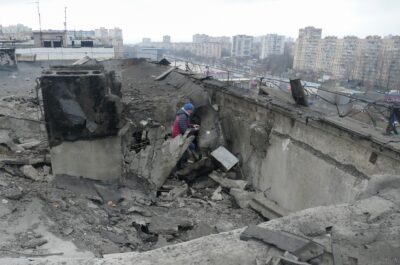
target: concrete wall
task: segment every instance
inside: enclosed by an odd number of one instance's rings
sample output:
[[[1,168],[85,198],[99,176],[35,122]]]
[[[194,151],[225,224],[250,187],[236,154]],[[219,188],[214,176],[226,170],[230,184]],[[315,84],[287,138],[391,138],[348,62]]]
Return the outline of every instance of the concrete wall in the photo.
[[[118,136],[90,141],[64,142],[52,148],[51,149],[51,158],[53,174],[58,175],[81,176],[92,179],[106,181],[118,180],[122,176],[123,170],[123,161],[122,138]]]
[[[399,152],[391,150],[370,140],[360,138],[347,130],[325,122],[321,119],[305,119],[303,115],[296,113],[300,109],[267,102],[260,102],[214,86],[210,84],[206,86],[211,95],[212,104],[219,104],[222,125],[228,148],[240,157],[244,174],[253,184],[256,189],[263,192],[270,199],[277,202],[279,206],[291,211],[295,211],[316,206],[352,202],[374,174],[400,174],[399,159]],[[376,161],[370,160],[374,154],[378,155]]]

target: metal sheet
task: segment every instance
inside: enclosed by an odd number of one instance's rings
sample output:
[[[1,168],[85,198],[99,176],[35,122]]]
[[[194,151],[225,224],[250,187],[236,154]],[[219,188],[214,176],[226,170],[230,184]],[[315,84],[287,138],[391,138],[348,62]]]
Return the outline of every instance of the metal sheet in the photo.
[[[226,147],[221,146],[220,147],[213,151],[211,154],[214,158],[222,164],[226,171],[228,171],[229,170],[239,162],[238,158],[236,157],[225,148]]]

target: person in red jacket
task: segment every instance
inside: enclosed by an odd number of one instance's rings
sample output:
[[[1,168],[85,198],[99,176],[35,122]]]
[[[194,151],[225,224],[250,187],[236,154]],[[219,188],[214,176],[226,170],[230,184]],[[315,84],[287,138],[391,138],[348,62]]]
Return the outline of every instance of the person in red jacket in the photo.
[[[199,126],[194,124],[190,124],[190,117],[193,113],[194,111],[194,107],[192,103],[186,103],[181,109],[177,111],[176,117],[173,124],[172,131],[172,137],[174,138],[179,135],[183,135],[189,129],[194,131],[199,129]]]
[[[193,113],[194,111],[194,107],[192,103],[186,103],[181,109],[177,111],[175,120],[174,121],[172,128],[172,137],[174,138],[178,136],[179,135],[183,135],[185,134],[187,130],[188,130],[192,131],[190,133],[194,132],[199,130],[199,125],[190,123],[190,117]],[[192,142],[189,146],[189,154],[192,156],[196,157],[195,153],[196,147],[194,143]],[[185,154],[182,158],[178,163],[178,167],[182,166],[183,161],[187,160],[187,154]]]

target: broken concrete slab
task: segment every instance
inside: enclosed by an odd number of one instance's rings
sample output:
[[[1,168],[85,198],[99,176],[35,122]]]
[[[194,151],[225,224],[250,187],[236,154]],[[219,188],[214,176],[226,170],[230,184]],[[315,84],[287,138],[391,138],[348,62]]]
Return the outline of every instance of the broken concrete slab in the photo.
[[[19,188],[14,187],[12,188],[6,189],[3,193],[4,197],[11,200],[18,200],[22,198],[24,194]]]
[[[63,175],[59,175],[54,178],[54,183],[57,188],[61,189],[65,189],[74,192],[78,194],[84,194],[85,197],[91,200],[100,204],[104,202],[103,200],[98,194],[94,186],[94,181],[92,180],[74,177],[70,176]]]
[[[321,256],[324,254],[325,250],[321,245],[317,244],[314,242],[310,241],[310,242],[301,248],[294,252],[292,253],[301,261],[309,261],[316,258]]]
[[[33,166],[29,165],[24,165],[26,166],[22,166],[20,169],[24,175],[26,177],[30,179],[35,181],[39,181],[43,180],[39,173]]]
[[[26,150],[22,147],[16,144],[15,144],[10,135],[11,131],[9,130],[4,129],[0,129],[0,144],[3,144],[7,146],[12,152],[19,153],[24,151]]]
[[[271,257],[273,258],[267,261],[266,265],[310,265],[310,263],[303,262],[294,260],[281,256],[277,257]]]
[[[179,230],[179,228],[188,228],[193,227],[193,223],[191,220],[184,218],[178,217],[172,218],[174,217],[158,216],[154,216],[153,218],[152,216],[150,223],[148,227],[149,232],[153,234],[177,234]]]
[[[169,69],[164,72],[155,78],[154,80],[157,81],[161,80],[171,73],[171,72],[175,70],[175,68],[173,67]]]
[[[215,201],[219,201],[223,200],[222,193],[221,195],[222,188],[220,185],[213,193],[211,197],[211,200]]]
[[[207,236],[212,234],[216,234],[217,232],[216,228],[209,225],[207,223],[201,222],[193,227],[193,229],[189,230],[187,233],[187,237],[191,239],[191,240],[202,237]]]
[[[123,171],[123,163],[122,140],[121,136],[116,136],[88,141],[64,142],[51,148],[51,158],[53,173],[55,175],[66,175],[79,177],[83,177],[95,180],[110,181],[115,181],[121,178]]]
[[[214,167],[214,166],[210,158],[206,157],[204,157],[192,164],[187,164],[184,168],[177,171],[176,170],[176,175],[180,178],[185,179],[185,180],[190,182],[194,181],[197,177],[208,174],[209,173],[213,171]]]
[[[290,213],[289,212],[278,205],[264,196],[264,193],[257,193],[249,203],[249,206],[253,209],[261,214],[261,215],[270,220],[273,219],[288,215]]]
[[[279,248],[293,253],[297,252],[301,249],[305,249],[306,244],[314,244],[313,248],[319,248],[324,249],[323,246],[316,243],[306,238],[283,231],[276,231],[255,226],[250,226],[246,228],[240,236],[240,239],[247,241],[253,239],[260,240],[268,244],[273,245]]]
[[[3,202],[7,201],[8,202],[7,200],[3,199],[1,204],[0,205],[0,218],[9,214],[13,211],[5,204],[8,204]]]
[[[178,161],[186,151],[189,145],[193,141],[194,136],[188,137],[188,134],[182,135],[164,140],[165,130],[160,126],[149,129],[149,132],[153,131],[154,137],[155,141],[150,141],[150,145],[148,145],[137,153],[135,152],[131,152],[131,161],[129,170],[134,175],[139,176],[143,179],[145,179],[153,185],[155,189],[159,189],[165,182],[175,167]]]
[[[252,200],[255,194],[255,192],[251,192],[240,189],[235,188],[231,188],[229,193],[234,199],[237,205],[241,208],[248,208],[251,200]]]
[[[139,206],[133,206],[129,208],[126,212],[127,214],[136,213],[137,213],[146,217],[151,217],[153,215],[152,212],[143,207]]]
[[[226,171],[228,171],[239,162],[238,158],[228,151],[225,147],[221,146],[215,150],[211,153],[211,156],[215,158],[218,162],[220,162]]]
[[[216,171],[214,171],[208,175],[213,180],[221,185],[222,187],[232,189],[230,188],[235,188],[239,189],[244,190],[247,184],[247,181],[241,180],[234,180],[226,178],[221,174]]]
[[[179,197],[183,196],[188,192],[189,186],[185,183],[186,184],[176,187],[175,187],[171,190],[169,192],[167,196],[168,199],[170,200],[174,200]]]
[[[35,238],[30,240],[26,242],[24,242],[21,246],[22,248],[26,248],[31,249],[41,246],[47,243],[48,241],[46,239],[42,238]]]

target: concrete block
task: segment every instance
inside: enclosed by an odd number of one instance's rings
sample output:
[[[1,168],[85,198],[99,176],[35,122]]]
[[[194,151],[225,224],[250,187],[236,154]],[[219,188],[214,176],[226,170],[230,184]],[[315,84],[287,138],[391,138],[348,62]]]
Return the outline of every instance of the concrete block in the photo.
[[[51,156],[52,168],[54,176],[61,175],[65,175],[88,178],[96,180],[109,181],[116,180],[120,178],[123,172],[123,157],[121,143],[121,137],[117,136],[90,141],[86,140],[73,142],[65,142],[52,148],[51,149]]]

